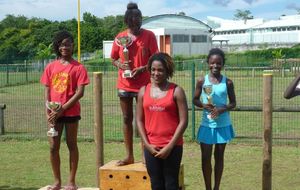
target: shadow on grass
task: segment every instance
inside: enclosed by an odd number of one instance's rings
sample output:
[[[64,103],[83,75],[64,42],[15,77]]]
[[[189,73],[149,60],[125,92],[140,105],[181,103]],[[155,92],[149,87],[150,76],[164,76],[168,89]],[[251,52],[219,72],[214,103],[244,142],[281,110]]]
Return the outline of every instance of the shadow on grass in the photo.
[[[14,187],[10,186],[0,186],[0,190],[36,190],[40,188],[36,187],[30,187],[26,188],[18,187],[12,186]]]

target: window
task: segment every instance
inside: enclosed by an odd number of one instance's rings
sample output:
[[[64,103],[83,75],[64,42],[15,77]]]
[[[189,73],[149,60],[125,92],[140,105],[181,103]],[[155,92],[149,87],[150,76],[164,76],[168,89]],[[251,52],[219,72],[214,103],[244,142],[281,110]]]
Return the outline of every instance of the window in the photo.
[[[189,35],[185,35],[178,34],[174,35],[173,36],[173,42],[189,42]]]
[[[205,35],[194,35],[190,36],[192,37],[192,42],[207,42],[207,36]]]

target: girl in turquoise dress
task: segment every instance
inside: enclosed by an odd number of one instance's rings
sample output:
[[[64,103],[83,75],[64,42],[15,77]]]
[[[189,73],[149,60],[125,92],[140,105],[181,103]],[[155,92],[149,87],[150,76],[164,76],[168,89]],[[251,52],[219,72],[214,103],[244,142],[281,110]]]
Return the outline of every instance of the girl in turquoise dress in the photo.
[[[226,145],[235,135],[230,119],[229,110],[233,109],[236,105],[236,99],[232,80],[221,74],[221,71],[225,63],[225,53],[220,49],[214,48],[210,50],[207,60],[210,72],[205,77],[201,77],[198,79],[193,100],[193,103],[197,106],[203,109],[202,121],[198,131],[197,140],[200,144],[202,159],[202,171],[206,188],[206,190],[212,190],[211,178],[212,172],[211,158],[212,156],[213,145],[215,145],[214,151],[215,165],[214,169],[215,173],[215,182],[213,190],[219,190],[222,175],[224,166],[224,154]],[[226,102],[228,98],[229,103]]]

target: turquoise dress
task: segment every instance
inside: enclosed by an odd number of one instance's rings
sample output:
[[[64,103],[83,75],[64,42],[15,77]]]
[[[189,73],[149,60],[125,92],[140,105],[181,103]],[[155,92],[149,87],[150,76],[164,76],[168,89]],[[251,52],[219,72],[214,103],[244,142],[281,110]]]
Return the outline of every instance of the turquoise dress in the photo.
[[[201,124],[200,125],[197,136],[198,143],[213,144],[217,144],[226,143],[230,141],[235,135],[232,125],[230,117],[229,112],[227,111],[219,115],[217,118],[213,119],[210,118],[210,114],[208,110],[204,109],[203,111]],[[226,77],[222,75],[222,81],[218,84],[212,84],[209,80],[209,78],[207,74],[204,81],[203,88],[208,85],[212,85],[212,92],[210,96],[212,97],[212,103],[217,107],[227,106],[227,97],[228,95],[227,90]],[[204,104],[208,103],[207,95],[202,88],[201,99]]]

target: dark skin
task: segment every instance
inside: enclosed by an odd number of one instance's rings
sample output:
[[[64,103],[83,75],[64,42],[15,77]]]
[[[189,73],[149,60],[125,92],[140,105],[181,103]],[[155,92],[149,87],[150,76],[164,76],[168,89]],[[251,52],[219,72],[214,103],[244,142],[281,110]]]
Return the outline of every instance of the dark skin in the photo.
[[[200,99],[204,82],[204,77],[200,77],[197,82],[193,100],[193,103],[197,106],[201,108],[206,109],[211,112],[212,119],[217,118],[221,114],[232,109],[236,106],[236,99],[233,82],[227,78],[227,90],[229,102],[227,105],[220,107],[210,104],[203,104]],[[213,145],[210,144],[200,143],[200,146],[202,154],[202,171],[204,178],[206,190],[212,190],[211,180],[212,168],[211,161]],[[221,144],[216,144],[214,152],[215,164],[214,170],[215,172],[215,184],[213,190],[219,190],[222,175],[224,166],[224,155],[226,143]],[[222,80],[221,71],[224,65],[222,57],[219,55],[211,55],[208,60],[209,70],[210,70],[209,77],[210,82],[214,84],[219,84]]]
[[[298,87],[296,86],[300,84],[300,72],[289,85],[285,91],[284,94],[284,98],[289,99],[290,99],[296,96],[300,95],[300,86]]]
[[[127,22],[128,22],[127,25],[128,29],[127,30],[129,35],[137,36],[140,35],[141,31],[142,19],[141,14],[140,16],[137,12],[131,16]],[[113,65],[117,67],[118,69],[125,70],[129,69],[132,70],[132,78],[136,77],[138,75],[144,71],[146,70],[146,66],[143,66],[136,68],[131,69],[130,66],[131,60],[125,61],[126,62],[122,62],[119,60],[115,60],[113,59],[112,61]]]
[[[124,140],[126,151],[126,156],[124,159],[117,162],[117,166],[120,166],[134,163],[133,146],[133,101],[134,97],[120,97],[120,104],[123,116],[123,128]],[[133,14],[126,23],[128,28],[127,31],[128,31],[128,35],[132,35],[136,36],[140,35],[141,29],[142,18],[140,14]],[[130,69],[132,72],[132,78],[134,78],[139,75],[146,70],[147,65],[136,68],[131,69],[130,66],[131,61],[123,62],[122,63],[120,59],[117,60],[113,59],[111,63],[119,69],[124,70]]]
[[[174,101],[176,102],[179,114],[179,123],[177,128],[170,142],[166,146],[162,148],[156,147],[149,143],[146,133],[144,123],[143,98],[145,91],[145,87],[142,87],[138,95],[138,99],[136,111],[137,115],[137,123],[138,129],[144,145],[147,150],[153,155],[158,158],[165,159],[167,158],[178,141],[183,134],[187,126],[188,120],[188,108],[185,94],[182,88],[177,86],[174,92]],[[160,61],[153,61],[151,68],[151,96],[154,98],[162,98],[167,95],[168,87],[169,83],[167,79],[168,77],[165,69]]]
[[[78,165],[79,155],[77,144],[77,140],[78,122],[62,124],[55,121],[60,117],[61,117],[64,111],[72,107],[79,99],[83,97],[84,93],[84,86],[78,86],[76,93],[58,110],[54,110],[52,111],[46,110],[46,114],[48,119],[48,129],[50,129],[51,123],[54,123],[54,127],[57,132],[58,130],[58,136],[54,137],[50,137],[48,138],[50,146],[50,159],[52,167],[54,177],[55,181],[53,185],[49,189],[55,190],[59,190],[61,186],[60,160],[59,152],[62,132],[65,125],[66,131],[66,140],[67,146],[69,150],[69,158],[70,174],[67,186],[72,187],[76,187],[75,178],[77,170]],[[73,42],[68,39],[64,39],[59,49],[61,55],[59,59],[62,65],[66,65],[70,63],[73,59],[72,57],[73,51]],[[47,85],[45,88],[45,100],[49,101],[50,88]]]

